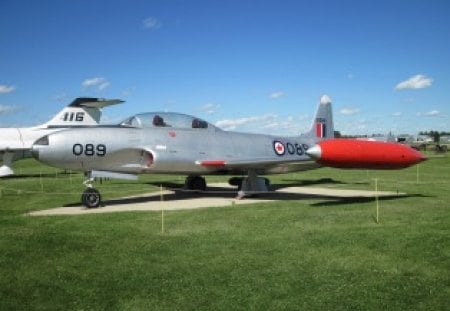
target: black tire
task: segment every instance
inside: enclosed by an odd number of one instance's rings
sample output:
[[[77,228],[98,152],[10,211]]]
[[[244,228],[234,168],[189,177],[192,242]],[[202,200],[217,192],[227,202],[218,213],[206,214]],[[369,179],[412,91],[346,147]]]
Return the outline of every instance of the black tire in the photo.
[[[188,190],[201,191],[205,191],[206,189],[206,181],[203,177],[199,176],[188,176],[186,180],[186,186]]]
[[[98,190],[97,190],[93,188],[87,188],[83,193],[81,197],[81,201],[85,207],[90,208],[96,208],[100,206],[101,202],[101,195]]]
[[[264,178],[265,184],[268,191],[270,191],[271,185],[271,183],[269,179],[268,178]]]
[[[234,186],[241,187],[243,179],[243,177],[231,177],[228,182],[231,186]]]
[[[200,191],[205,191],[206,189],[206,181],[203,177],[199,176],[195,176],[197,177],[194,177],[192,182],[193,188],[193,190]]]

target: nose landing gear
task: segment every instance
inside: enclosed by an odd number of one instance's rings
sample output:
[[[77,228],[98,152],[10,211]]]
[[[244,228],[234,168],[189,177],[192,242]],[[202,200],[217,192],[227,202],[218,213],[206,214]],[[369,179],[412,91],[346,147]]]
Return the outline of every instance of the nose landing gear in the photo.
[[[101,195],[97,189],[93,188],[88,188],[82,193],[81,200],[81,201],[85,207],[90,208],[96,208],[100,206],[101,202]]]
[[[81,201],[84,206],[88,208],[96,208],[100,206],[102,201],[101,195],[99,191],[98,190],[94,188],[92,184],[94,180],[91,176],[91,174],[89,171],[88,175],[88,179],[83,183],[86,185],[87,189],[82,193],[81,197]]]

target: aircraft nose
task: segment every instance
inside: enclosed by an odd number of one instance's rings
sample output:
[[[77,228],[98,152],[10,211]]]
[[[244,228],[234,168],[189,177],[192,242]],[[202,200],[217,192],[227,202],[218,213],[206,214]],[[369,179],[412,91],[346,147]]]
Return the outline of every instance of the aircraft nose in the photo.
[[[44,146],[48,146],[49,144],[49,140],[48,135],[46,135],[37,140],[32,146],[31,148],[31,152],[32,156],[36,159],[39,159],[39,153],[40,149]]]

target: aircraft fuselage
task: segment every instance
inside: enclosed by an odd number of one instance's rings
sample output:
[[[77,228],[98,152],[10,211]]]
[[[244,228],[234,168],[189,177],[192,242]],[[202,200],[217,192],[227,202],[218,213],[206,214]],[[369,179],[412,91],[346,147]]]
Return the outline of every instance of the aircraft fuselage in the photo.
[[[33,148],[36,156],[42,162],[65,169],[88,171],[95,170],[110,171],[137,174],[142,173],[169,173],[192,174],[234,173],[239,174],[247,171],[250,167],[260,174],[281,173],[310,169],[318,166],[304,151],[315,142],[311,139],[301,139],[301,136],[295,137],[280,137],[268,135],[243,133],[223,131],[214,127],[200,129],[188,128],[172,128],[168,127],[152,128],[103,127],[85,129],[67,130],[47,136],[48,144],[52,146],[51,151],[38,144]],[[239,162],[246,163],[247,170],[239,169]],[[236,166],[226,167],[221,163],[236,163]],[[259,164],[261,159],[265,164]],[[270,165],[272,159],[274,164]]]

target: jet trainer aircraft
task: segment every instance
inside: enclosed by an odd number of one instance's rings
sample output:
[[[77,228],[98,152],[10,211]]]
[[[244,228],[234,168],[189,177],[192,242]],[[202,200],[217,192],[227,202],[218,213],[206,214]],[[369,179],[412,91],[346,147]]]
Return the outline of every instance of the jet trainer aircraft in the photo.
[[[325,94],[321,99],[311,129],[306,133],[293,137],[286,137],[225,131],[207,122],[195,117],[182,114],[161,112],[137,114],[127,119],[118,125],[89,128],[70,129],[47,135],[36,141],[32,148],[33,156],[42,162],[59,168],[83,171],[88,174],[87,187],[80,198],[86,207],[98,207],[101,202],[101,195],[92,185],[93,178],[100,177],[135,179],[137,174],[146,173],[157,173],[184,174],[188,176],[185,182],[185,189],[204,191],[207,185],[202,175],[217,174],[245,175],[244,179],[236,177],[230,179],[230,184],[237,185],[241,196],[268,191],[269,180],[258,175],[308,170],[324,165],[348,168],[402,168],[422,161],[425,157],[411,148],[397,144],[380,143],[373,145],[368,142],[334,139],[331,100]]]
[[[101,108],[123,102],[124,101],[116,99],[108,100],[96,98],[76,98],[74,101],[62,110],[53,118],[48,122],[42,125],[28,128],[0,128],[0,156],[2,156],[3,164],[0,168],[0,177],[2,177],[14,174],[12,167],[13,161],[31,156],[30,150],[33,144],[38,138],[56,131],[59,131],[65,128],[87,126],[92,126],[99,125],[99,121],[101,116]]]

